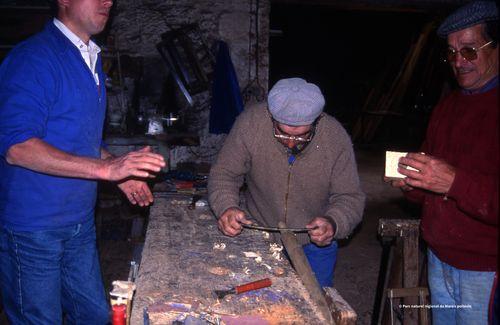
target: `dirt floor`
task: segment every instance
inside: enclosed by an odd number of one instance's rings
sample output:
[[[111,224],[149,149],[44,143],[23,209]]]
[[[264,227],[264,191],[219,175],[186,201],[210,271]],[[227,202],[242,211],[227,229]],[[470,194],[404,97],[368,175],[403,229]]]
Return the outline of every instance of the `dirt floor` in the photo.
[[[370,324],[372,319],[382,248],[377,235],[378,218],[406,218],[415,213],[402,197],[400,191],[392,188],[382,181],[384,165],[384,152],[364,149],[356,152],[362,186],[367,196],[366,206],[363,221],[350,238],[341,242],[335,276],[335,286],[346,301],[354,308],[358,315],[358,324]],[[139,240],[129,238],[132,225],[130,213],[118,207],[117,201],[114,207],[112,203],[103,207],[104,218],[99,220],[98,229],[100,236],[99,247],[101,255],[103,278],[108,293],[113,280],[126,280],[130,270],[130,262],[133,258],[134,248]],[[8,324],[5,319],[0,312],[0,324]],[[120,217],[127,214],[126,218]]]

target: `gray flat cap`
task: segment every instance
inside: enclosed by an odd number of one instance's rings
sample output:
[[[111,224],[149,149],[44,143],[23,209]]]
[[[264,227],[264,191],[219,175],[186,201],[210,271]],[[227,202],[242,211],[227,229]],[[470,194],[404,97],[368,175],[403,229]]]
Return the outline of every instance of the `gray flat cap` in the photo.
[[[448,16],[438,28],[437,33],[439,37],[446,38],[449,34],[472,26],[478,24],[490,21],[498,20],[498,9],[496,3],[493,1],[472,1],[461,7]]]
[[[299,126],[312,124],[321,113],[325,104],[325,100],[319,88],[315,85],[300,78],[281,79],[273,86],[268,95],[268,107],[271,114],[275,120],[286,125]]]

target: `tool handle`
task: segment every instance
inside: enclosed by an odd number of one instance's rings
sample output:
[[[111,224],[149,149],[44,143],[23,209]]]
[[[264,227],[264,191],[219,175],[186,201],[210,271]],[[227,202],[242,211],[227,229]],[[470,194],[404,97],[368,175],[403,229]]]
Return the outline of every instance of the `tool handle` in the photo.
[[[235,288],[236,293],[238,294],[249,291],[267,287],[271,286],[272,284],[271,280],[268,278],[248,283],[243,285],[237,286]]]

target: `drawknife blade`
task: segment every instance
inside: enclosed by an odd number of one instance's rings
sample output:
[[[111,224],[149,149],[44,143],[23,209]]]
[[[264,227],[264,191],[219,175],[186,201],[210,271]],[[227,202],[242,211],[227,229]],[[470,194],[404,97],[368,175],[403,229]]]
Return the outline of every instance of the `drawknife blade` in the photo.
[[[307,232],[311,230],[317,229],[318,227],[316,226],[312,228],[291,228],[267,227],[255,225],[251,224],[252,225],[243,224],[241,225],[245,228],[257,230],[272,232],[286,231],[295,232]]]

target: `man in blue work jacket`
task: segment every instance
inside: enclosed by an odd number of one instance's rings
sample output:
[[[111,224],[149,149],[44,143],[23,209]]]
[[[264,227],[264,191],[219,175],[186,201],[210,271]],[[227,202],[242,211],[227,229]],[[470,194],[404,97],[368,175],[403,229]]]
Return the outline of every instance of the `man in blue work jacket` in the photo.
[[[104,29],[112,4],[112,0],[57,0],[57,18],[47,23],[44,30],[14,48],[0,66],[0,285],[4,308],[11,324],[63,324],[63,313],[67,324],[105,324],[109,322],[109,310],[102,282],[96,246],[94,220],[97,180],[114,181],[133,204],[148,205],[154,200],[151,191],[143,180],[161,169],[165,164],[163,157],[146,148],[115,158],[102,147],[102,135],[106,104],[104,80],[98,46],[89,38]]]

